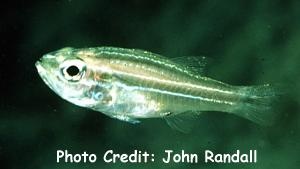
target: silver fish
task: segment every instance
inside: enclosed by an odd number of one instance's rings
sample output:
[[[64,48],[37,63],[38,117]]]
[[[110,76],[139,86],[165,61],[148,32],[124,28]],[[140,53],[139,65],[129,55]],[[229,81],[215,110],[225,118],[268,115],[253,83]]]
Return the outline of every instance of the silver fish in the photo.
[[[64,99],[76,105],[98,111],[114,118],[133,123],[139,123],[138,119],[147,118],[165,118],[171,127],[181,130],[180,125],[182,118],[187,117],[193,118],[204,111],[218,111],[231,113],[243,117],[260,124],[268,124],[271,120],[274,114],[271,110],[271,104],[276,95],[276,91],[268,84],[259,86],[234,86],[217,81],[203,76],[201,70],[205,64],[205,57],[185,57],[169,59],[160,55],[142,50],[110,47],[98,47],[94,48],[84,48],[80,49],[70,48],[64,48],[60,50],[46,54],[40,60],[35,63],[39,74],[46,84],[56,93]]]

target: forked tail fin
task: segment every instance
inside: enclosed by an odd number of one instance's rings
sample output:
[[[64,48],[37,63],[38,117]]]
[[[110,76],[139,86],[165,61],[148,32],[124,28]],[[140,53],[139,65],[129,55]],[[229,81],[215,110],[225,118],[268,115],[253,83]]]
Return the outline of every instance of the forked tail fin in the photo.
[[[239,103],[237,105],[232,111],[232,113],[250,120],[256,123],[258,123],[262,125],[272,125],[278,114],[275,108],[275,106],[277,103],[279,97],[282,93],[280,92],[279,88],[273,86],[267,85],[263,85],[259,86],[240,87],[239,91],[241,95],[241,99]]]

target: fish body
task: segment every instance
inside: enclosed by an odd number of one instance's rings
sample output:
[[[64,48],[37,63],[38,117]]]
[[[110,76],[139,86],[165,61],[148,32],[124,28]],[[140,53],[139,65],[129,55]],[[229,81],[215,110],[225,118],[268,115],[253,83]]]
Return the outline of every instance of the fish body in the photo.
[[[36,62],[36,66],[40,75],[47,85],[55,92],[64,99],[79,106],[89,108],[103,113],[111,117],[134,123],[138,122],[142,118],[162,118],[175,117],[182,114],[198,114],[203,111],[218,111],[232,113],[246,118],[258,123],[264,124],[269,121],[272,116],[270,109],[270,105],[276,93],[269,85],[265,85],[249,87],[245,86],[234,86],[203,76],[200,70],[206,60],[202,57],[186,57],[171,59],[144,50],[109,47],[98,47],[94,48],[84,48],[80,49],[70,48],[66,48],[44,55],[40,60]]]

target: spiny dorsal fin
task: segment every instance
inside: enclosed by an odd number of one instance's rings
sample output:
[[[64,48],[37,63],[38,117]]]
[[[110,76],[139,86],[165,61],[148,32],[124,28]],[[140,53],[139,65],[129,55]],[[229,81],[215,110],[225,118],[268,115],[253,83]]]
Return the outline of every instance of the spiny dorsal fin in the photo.
[[[199,75],[203,75],[205,72],[205,68],[207,64],[208,60],[206,57],[202,56],[184,56],[182,57],[177,57],[170,59],[174,62],[178,64],[183,65],[190,70]]]

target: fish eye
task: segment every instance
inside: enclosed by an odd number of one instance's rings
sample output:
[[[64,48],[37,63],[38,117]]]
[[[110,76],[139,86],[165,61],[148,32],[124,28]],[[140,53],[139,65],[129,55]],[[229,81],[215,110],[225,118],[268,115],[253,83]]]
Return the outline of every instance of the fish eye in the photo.
[[[69,75],[70,76],[75,76],[79,74],[80,72],[80,71],[78,67],[74,65],[69,66],[67,69],[66,67],[66,71]]]
[[[85,73],[86,68],[85,63],[81,60],[77,59],[79,60],[68,60],[64,61],[60,67],[61,73],[61,74],[63,77],[65,79],[72,82],[76,82],[80,80],[81,80]]]

